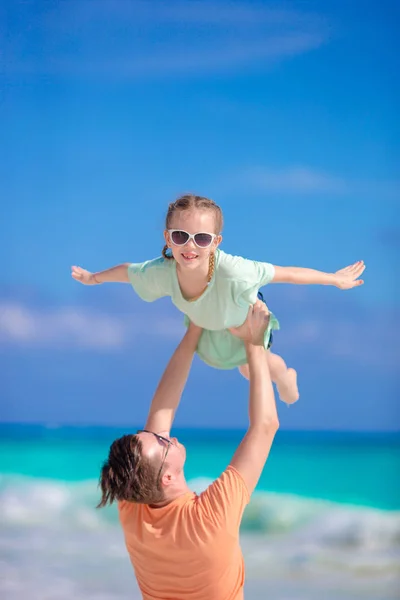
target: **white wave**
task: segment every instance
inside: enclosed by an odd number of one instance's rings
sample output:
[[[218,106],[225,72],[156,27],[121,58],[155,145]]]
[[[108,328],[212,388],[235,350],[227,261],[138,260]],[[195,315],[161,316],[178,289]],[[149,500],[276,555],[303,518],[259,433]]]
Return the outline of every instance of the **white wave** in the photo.
[[[189,488],[199,494],[205,490],[213,481],[212,479],[205,477],[198,477],[192,479],[188,481],[188,484]]]
[[[87,529],[97,528],[117,521],[115,506],[98,512],[95,507],[100,497],[96,480],[69,483],[60,481],[47,480],[18,476],[2,476],[0,478],[0,511],[3,517],[3,525],[42,525],[52,527],[69,527],[75,525]]]
[[[0,474],[0,597],[18,600],[28,596],[34,600],[77,598],[119,600],[127,597],[140,598],[132,587],[134,582],[115,508],[95,510],[99,495],[97,481],[69,482]],[[340,580],[347,589],[362,590],[362,598],[390,598],[390,591],[398,581],[400,541],[400,513],[353,506],[283,494],[262,492],[254,495],[244,515],[241,539],[249,581],[286,581],[288,585],[296,580],[313,590],[317,579],[323,586],[334,585]],[[200,493],[210,482],[206,477],[190,481],[192,488]],[[386,590],[382,596],[368,596],[372,589]],[[339,593],[328,597],[352,598]],[[308,592],[298,598],[317,597]],[[88,580],[96,582],[88,589]]]
[[[366,547],[370,549],[400,546],[400,511],[389,511],[322,500],[306,498],[293,495],[260,492],[255,494],[244,516],[243,524],[245,529],[250,530],[262,531],[266,533],[279,534],[289,533],[297,538],[317,540],[321,544],[330,546],[351,547]]]
[[[305,541],[310,540],[323,546],[350,548],[368,548],[369,550],[400,547],[400,511],[386,511],[373,508],[355,506],[285,494],[259,492],[254,494],[243,518],[243,531],[262,533],[267,535],[282,536],[289,535],[293,539]],[[5,525],[28,525],[41,524],[50,526],[56,522],[90,529],[116,523],[117,519],[115,507],[109,509],[95,510],[100,494],[95,480],[79,482],[69,482],[32,478],[15,475],[0,475],[0,510]],[[205,489],[212,481],[207,478],[197,478],[189,481],[189,486],[198,493]]]

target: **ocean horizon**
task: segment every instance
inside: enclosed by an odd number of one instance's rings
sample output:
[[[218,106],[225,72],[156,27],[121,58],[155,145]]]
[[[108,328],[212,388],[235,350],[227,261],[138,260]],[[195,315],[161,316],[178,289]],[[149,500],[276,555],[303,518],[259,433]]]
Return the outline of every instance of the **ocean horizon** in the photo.
[[[395,598],[400,581],[400,495],[398,481],[400,470],[400,435],[396,433],[293,431],[281,430],[278,434],[256,491],[245,513],[241,530],[241,540],[246,566],[246,600],[270,597],[276,600],[321,598],[347,600],[358,598],[380,600]],[[135,431],[136,427],[73,426],[3,423],[0,427],[0,508],[2,516],[0,543],[0,596],[6,600],[39,599],[63,600],[68,598],[106,600],[136,599],[140,597],[124,545],[115,507],[97,511],[99,472],[113,438]],[[198,493],[223,471],[244,434],[244,430],[177,428],[174,433],[187,448],[186,477],[191,488]]]

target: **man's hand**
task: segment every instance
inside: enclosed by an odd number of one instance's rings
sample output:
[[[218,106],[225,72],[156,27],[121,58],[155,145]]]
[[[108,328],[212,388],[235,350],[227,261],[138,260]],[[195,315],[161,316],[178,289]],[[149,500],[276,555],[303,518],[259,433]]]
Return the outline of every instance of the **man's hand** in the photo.
[[[229,331],[235,336],[252,345],[260,346],[264,346],[264,334],[268,327],[270,318],[270,314],[268,309],[264,302],[259,300],[252,306],[250,306],[246,321],[240,327],[234,328],[230,328]]]
[[[351,289],[364,283],[364,280],[358,279],[362,274],[366,267],[363,261],[359,261],[349,266],[337,271],[334,275],[334,285],[340,289]]]
[[[96,285],[100,283],[100,282],[96,280],[95,274],[76,266],[71,266],[71,276],[77,281],[85,285]]]

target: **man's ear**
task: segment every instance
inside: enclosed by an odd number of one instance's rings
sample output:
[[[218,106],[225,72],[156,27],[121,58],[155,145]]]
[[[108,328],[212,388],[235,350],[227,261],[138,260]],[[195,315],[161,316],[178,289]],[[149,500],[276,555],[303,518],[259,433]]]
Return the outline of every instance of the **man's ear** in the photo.
[[[161,478],[161,482],[163,487],[167,487],[171,485],[174,481],[175,478],[173,474],[167,469],[164,473]]]

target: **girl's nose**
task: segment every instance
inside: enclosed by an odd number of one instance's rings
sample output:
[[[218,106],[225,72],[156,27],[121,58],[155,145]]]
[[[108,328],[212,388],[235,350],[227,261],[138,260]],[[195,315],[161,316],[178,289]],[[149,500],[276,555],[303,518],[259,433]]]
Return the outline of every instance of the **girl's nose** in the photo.
[[[185,248],[186,250],[190,251],[194,251],[196,250],[196,246],[193,240],[191,239],[186,243]]]

